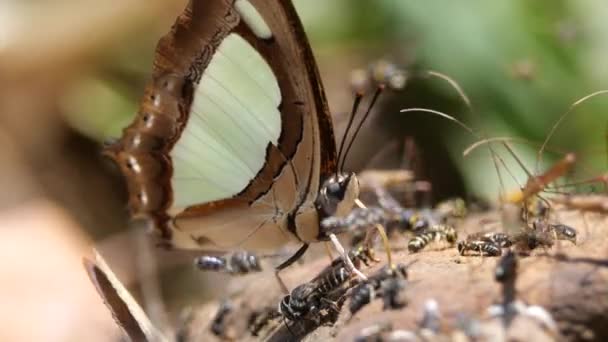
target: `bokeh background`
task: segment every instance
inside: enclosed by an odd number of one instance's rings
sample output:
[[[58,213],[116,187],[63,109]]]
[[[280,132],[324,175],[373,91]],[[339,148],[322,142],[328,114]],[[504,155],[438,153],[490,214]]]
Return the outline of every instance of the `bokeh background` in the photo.
[[[91,243],[96,242],[126,282],[135,279],[132,262],[133,238],[127,231],[126,196],[120,174],[100,154],[102,141],[117,136],[134,115],[144,84],[148,79],[154,46],[184,7],[186,0],[130,0],[101,2],[89,0],[1,0],[0,5],[0,192],[0,276],[0,319],[3,323],[1,341],[112,341],[117,333],[110,317],[90,285],[81,266],[81,256],[90,255]],[[405,70],[438,70],[456,80],[469,96],[473,109],[466,107],[454,90],[438,79],[410,78],[404,91],[384,94],[356,142],[347,167],[355,171],[368,167],[402,167],[405,141],[415,141],[418,147],[415,159],[417,177],[432,181],[435,199],[453,195],[497,198],[497,176],[487,150],[480,150],[465,159],[461,151],[477,139],[453,123],[425,113],[398,113],[403,108],[424,107],[442,110],[471,125],[482,136],[506,136],[526,139],[527,143],[513,145],[519,157],[533,170],[537,149],[556,120],[578,99],[608,86],[608,2],[589,0],[490,1],[474,0],[468,2],[380,0],[295,0],[313,47],[335,119],[336,130],[340,136],[353,98],[349,83],[351,71],[384,57]],[[579,160],[573,178],[593,176],[605,171],[608,164],[606,121],[607,97],[597,96],[578,106],[564,119],[551,140],[543,163],[549,163],[565,152],[576,152]],[[200,302],[214,293],[214,280],[182,274],[162,288],[165,296],[194,292]],[[524,172],[504,153],[509,168],[524,182]],[[168,268],[170,273],[181,262],[177,257]],[[179,295],[175,307],[191,300]]]

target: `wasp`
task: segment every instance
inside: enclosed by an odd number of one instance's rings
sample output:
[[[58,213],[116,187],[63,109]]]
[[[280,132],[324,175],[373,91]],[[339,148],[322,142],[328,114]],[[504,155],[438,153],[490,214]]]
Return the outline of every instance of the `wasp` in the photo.
[[[240,275],[250,273],[263,271],[258,256],[250,252],[244,251],[239,251],[232,254],[227,257],[223,256],[214,256],[206,255],[195,258],[195,264],[200,270],[210,271],[223,272],[235,275]]]
[[[318,293],[316,285],[312,283],[305,283],[294,288],[291,293],[283,297],[279,304],[278,311],[282,316],[291,321],[296,321],[306,316],[309,312],[318,310],[316,309],[320,307],[320,294]]]
[[[553,246],[554,240],[550,232],[546,231],[525,229],[527,230],[522,231],[511,236],[511,241],[518,251],[522,252],[529,251],[535,249],[539,247],[544,247],[549,248]]]
[[[495,280],[502,285],[502,304],[491,306],[488,310],[491,316],[497,317],[502,317],[506,326],[518,315],[522,315],[532,319],[548,328],[552,333],[557,333],[557,325],[549,312],[545,309],[539,306],[533,305],[528,305],[516,299],[516,285],[518,266],[517,254],[510,251],[502,257],[497,264],[495,271]]]
[[[317,312],[325,308],[337,309],[335,303],[331,301],[330,296],[333,292],[340,290],[343,284],[347,282],[351,275],[342,258],[338,257],[328,266],[309,282],[300,285],[293,289],[290,294],[284,296],[280,302],[278,312],[290,321],[296,321],[306,317],[312,312]],[[370,261],[375,261],[373,251],[368,247],[360,246],[349,251],[348,256],[358,268],[362,264],[369,265]]]
[[[491,242],[498,246],[502,248],[506,248],[511,246],[512,242],[511,238],[508,234],[499,232],[481,232],[468,235],[466,240],[471,241],[475,241],[482,240]]]
[[[379,262],[379,260],[375,258],[375,254],[373,249],[369,246],[365,244],[362,244],[350,250],[348,254],[351,260],[352,260],[356,267],[359,267],[362,262],[366,266],[370,266],[371,262]],[[332,263],[336,263],[340,261],[343,262],[342,258],[338,258]]]
[[[460,241],[457,246],[460,255],[465,255],[467,251],[473,251],[478,252],[482,255],[493,256],[498,256],[502,255],[502,248],[510,247],[513,243],[513,239],[509,234],[498,232],[480,232],[468,235],[465,241]]]
[[[424,230],[413,238],[408,242],[408,250],[413,253],[417,252],[423,249],[429,242],[434,241],[438,241],[443,239],[452,244],[456,242],[457,238],[457,233],[453,226],[447,225],[434,225]]]
[[[416,232],[421,232],[438,222],[434,218],[430,213],[413,209],[402,209],[396,216],[396,223],[398,227],[402,230],[408,230]]]
[[[212,333],[217,336],[224,336],[225,330],[225,326],[226,316],[232,312],[234,307],[232,303],[228,300],[224,300],[220,305],[218,310],[211,322],[210,328]]]
[[[336,234],[342,233],[346,231],[356,232],[365,230],[367,228],[376,224],[386,224],[387,216],[383,209],[379,207],[367,207],[365,208],[355,208],[345,217],[335,217],[333,216],[325,218],[321,223],[321,227],[324,232],[330,232]]]
[[[391,266],[389,265],[382,268],[376,273],[369,277],[368,280],[363,282],[353,289],[350,298],[349,311],[353,315],[377,297],[381,297],[384,302],[384,309],[394,309],[403,307],[405,304],[399,297],[400,292],[405,288],[405,282],[407,279],[407,267],[401,264]]]
[[[555,239],[560,240],[566,240],[576,244],[576,240],[577,234],[576,230],[572,227],[562,224],[552,224],[540,219],[536,219],[532,224],[533,230],[544,233],[549,233],[554,235]]]
[[[332,291],[337,289],[341,284],[347,280],[349,276],[345,267],[339,267],[331,276],[323,277],[319,282],[307,282],[296,287],[287,295],[283,297],[278,306],[278,311],[282,316],[290,321],[294,322],[311,317],[311,314],[315,314],[326,308],[338,311],[336,303],[331,300],[328,295]],[[317,323],[320,323],[318,316],[312,316]]]
[[[502,250],[500,246],[488,240],[466,240],[458,242],[457,247],[458,251],[460,255],[466,255],[468,251],[472,251],[480,253],[480,255],[495,256],[499,256],[502,254]]]
[[[562,224],[551,224],[549,225],[553,232],[555,232],[556,236],[558,240],[566,240],[570,241],[575,244],[576,244],[576,238],[577,234],[576,230],[572,227]]]

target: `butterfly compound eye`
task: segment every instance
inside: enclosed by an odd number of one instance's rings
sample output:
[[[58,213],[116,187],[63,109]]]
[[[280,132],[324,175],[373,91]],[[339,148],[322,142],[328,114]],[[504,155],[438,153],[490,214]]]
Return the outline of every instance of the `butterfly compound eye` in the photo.
[[[337,201],[342,201],[344,198],[349,186],[351,178],[351,175],[341,175],[334,177],[330,180],[327,185],[327,196],[331,199]]]

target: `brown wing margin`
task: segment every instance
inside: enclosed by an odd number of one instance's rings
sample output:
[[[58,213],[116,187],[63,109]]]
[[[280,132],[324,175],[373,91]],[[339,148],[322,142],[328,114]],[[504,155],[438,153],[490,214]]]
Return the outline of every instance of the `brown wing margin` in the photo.
[[[171,177],[173,172],[169,152],[179,137],[186,123],[192,98],[193,84],[199,80],[214,52],[224,38],[235,29],[240,33],[267,58],[273,53],[264,54],[263,41],[246,34],[233,7],[234,0],[191,0],[186,9],[177,19],[170,32],[159,41],[156,51],[152,79],[147,86],[136,118],[132,124],[124,130],[122,138],[104,152],[116,161],[127,181],[130,196],[129,207],[133,217],[151,217],[166,239],[171,239],[171,232],[167,225],[170,218],[167,212],[172,202]],[[325,96],[313,55],[301,23],[291,2],[287,0],[250,0],[266,19],[271,18],[269,24],[274,30],[286,32],[286,45],[274,49],[283,50],[288,47],[291,54],[277,54],[288,59],[282,61],[282,69],[270,64],[279,79],[282,91],[293,87],[293,93],[285,97],[280,109],[283,119],[287,113],[299,114],[285,120],[280,139],[280,153],[271,147],[267,153],[269,167],[242,193],[231,200],[218,201],[218,205],[227,202],[252,200],[272,183],[272,179],[285,163],[284,157],[292,155],[302,135],[302,115],[316,115],[318,121],[321,147],[321,182],[336,170],[336,151],[332,125]],[[301,60],[305,70],[290,70],[289,65],[291,56]],[[292,85],[293,75],[299,73],[307,75],[296,77]]]
[[[338,166],[336,147],[336,141],[334,135],[334,130],[325,93],[315,58],[305,33],[302,25],[291,0],[275,0],[280,2],[294,32],[299,46],[304,58],[311,88],[313,93],[319,126],[319,132],[321,144],[321,179],[318,186],[321,186],[326,178],[336,173]]]
[[[294,33],[297,44],[303,57],[310,85],[315,103],[320,135],[321,167],[321,177],[319,185],[321,186],[324,180],[336,172],[337,168],[337,154],[334,134],[332,120],[321,79],[310,44],[304,31],[304,29],[291,0],[254,0],[254,4],[265,2],[271,3],[278,2],[288,21],[290,26]]]
[[[209,62],[214,51],[221,42],[238,24],[239,18],[233,7],[233,0],[191,0],[185,10],[177,19],[170,32],[162,38],[157,45],[153,67],[152,79],[146,87],[136,118],[133,123],[124,130],[120,140],[106,149],[104,153],[116,161],[126,180],[130,197],[129,208],[133,217],[152,217],[164,238],[171,239],[171,232],[167,225],[169,218],[167,211],[172,203],[171,177],[173,172],[169,152],[179,137],[186,122],[192,98],[193,83],[197,81]]]
[[[242,37],[257,50],[270,66],[278,81],[282,97],[280,107],[282,127],[277,149],[269,145],[266,154],[266,164],[242,192],[233,198],[189,207],[177,216],[181,218],[201,216],[212,213],[209,208],[217,209],[232,205],[240,205],[244,202],[253,201],[266,193],[272,186],[273,180],[286,164],[286,158],[291,159],[296,152],[303,135],[303,117],[307,115],[316,115],[319,128],[321,159],[320,185],[326,177],[336,172],[336,150],[332,124],[323,88],[313,54],[301,23],[291,1],[265,0],[249,0],[268,24],[273,34],[273,38],[265,40],[256,36],[242,20],[234,31]],[[307,188],[306,193],[319,190]],[[303,183],[311,180],[301,179]]]
[[[301,22],[296,12],[291,0],[249,0],[265,19],[269,25],[274,36],[273,40],[267,41],[259,39],[249,31],[245,24],[241,23],[235,30],[262,54],[269,63],[279,82],[283,97],[281,112],[283,125],[279,145],[281,152],[288,157],[292,156],[301,138],[302,133],[296,127],[301,126],[301,122],[295,122],[294,113],[301,113],[301,115],[317,115],[321,146],[321,185],[325,178],[336,172],[337,164],[337,155],[332,122],[325,94],[313,53]]]
[[[111,282],[105,272],[92,262],[87,259],[83,259],[83,264],[89,276],[97,291],[100,295],[111,312],[115,321],[124,331],[132,341],[149,341],[148,337],[137,319],[132,313],[126,302],[119,296],[118,291]]]

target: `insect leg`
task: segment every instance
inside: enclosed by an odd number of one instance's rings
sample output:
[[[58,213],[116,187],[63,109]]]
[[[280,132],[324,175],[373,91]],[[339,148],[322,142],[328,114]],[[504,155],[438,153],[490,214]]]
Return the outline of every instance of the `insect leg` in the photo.
[[[304,243],[294,254],[282,263],[275,268],[275,276],[282,290],[285,294],[289,293],[288,289],[279,274],[282,270],[288,267],[302,257],[309,247],[310,244]]]

